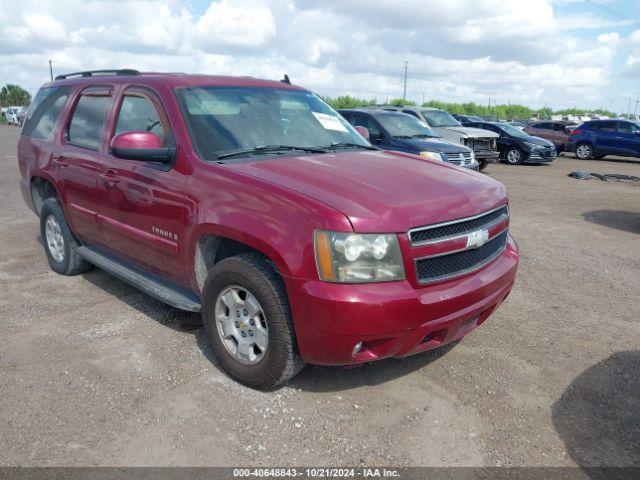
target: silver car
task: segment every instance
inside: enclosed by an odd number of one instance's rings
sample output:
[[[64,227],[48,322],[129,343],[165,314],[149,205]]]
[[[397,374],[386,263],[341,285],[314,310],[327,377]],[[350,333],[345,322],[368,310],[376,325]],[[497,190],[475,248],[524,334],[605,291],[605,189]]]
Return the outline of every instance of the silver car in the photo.
[[[486,130],[464,126],[446,111],[437,108],[387,105],[381,105],[374,108],[397,111],[412,115],[423,121],[435,130],[446,140],[452,143],[462,144],[473,149],[476,159],[479,163],[479,169],[482,170],[490,163],[497,163],[499,160],[499,153],[497,149],[497,134]]]

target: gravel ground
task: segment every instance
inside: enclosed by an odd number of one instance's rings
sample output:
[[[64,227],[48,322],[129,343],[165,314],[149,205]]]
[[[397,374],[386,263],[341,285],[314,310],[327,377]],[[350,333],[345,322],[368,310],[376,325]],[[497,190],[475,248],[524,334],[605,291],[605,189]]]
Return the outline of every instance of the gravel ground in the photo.
[[[0,128],[0,465],[74,466],[79,465],[354,465],[505,466],[640,465],[640,279],[640,185],[572,180],[565,175],[574,169],[640,175],[640,162],[582,161],[561,157],[550,166],[489,166],[488,173],[509,186],[513,233],[520,245],[522,260],[515,289],[505,304],[481,327],[456,346],[398,361],[384,361],[353,369],[308,367],[290,384],[271,394],[253,391],[237,384],[221,373],[199,327],[197,317],[166,306],[97,269],[77,277],[62,277],[50,271],[40,243],[37,218],[24,205],[19,192],[15,147],[19,132],[15,127]]]

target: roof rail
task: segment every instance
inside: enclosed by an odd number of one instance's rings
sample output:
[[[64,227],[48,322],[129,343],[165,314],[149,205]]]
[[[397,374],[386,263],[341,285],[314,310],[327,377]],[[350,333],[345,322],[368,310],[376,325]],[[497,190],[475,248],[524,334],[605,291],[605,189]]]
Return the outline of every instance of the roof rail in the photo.
[[[83,77],[83,78],[96,76],[97,75],[105,75],[128,76],[140,76],[140,71],[133,69],[114,69],[110,70],[94,70],[78,72],[69,73],[55,76],[55,81],[66,79],[72,77]]]

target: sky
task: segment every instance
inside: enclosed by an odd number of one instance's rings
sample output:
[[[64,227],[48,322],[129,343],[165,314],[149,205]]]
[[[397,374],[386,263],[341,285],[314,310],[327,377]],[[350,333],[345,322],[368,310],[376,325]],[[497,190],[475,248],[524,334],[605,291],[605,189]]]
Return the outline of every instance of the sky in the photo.
[[[446,101],[488,103],[521,103],[537,109],[546,105],[555,109],[572,107],[603,108],[619,112],[635,109],[640,87],[640,0],[231,0],[84,1],[72,0],[0,0],[0,84],[17,83],[34,93],[49,77],[48,60],[52,61],[54,74],[90,69],[133,68],[143,71],[163,71],[234,75],[280,79],[286,72],[294,83],[328,96],[347,94],[380,101],[403,96],[404,61],[408,62],[407,98],[420,102],[425,98]]]

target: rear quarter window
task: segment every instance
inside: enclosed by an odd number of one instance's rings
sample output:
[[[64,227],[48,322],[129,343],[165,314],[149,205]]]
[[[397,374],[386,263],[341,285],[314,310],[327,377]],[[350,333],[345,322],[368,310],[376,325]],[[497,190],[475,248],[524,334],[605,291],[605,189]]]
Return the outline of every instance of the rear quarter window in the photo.
[[[36,95],[29,109],[21,134],[24,136],[41,139],[49,139],[58,119],[61,111],[66,103],[70,91],[70,87],[46,87],[40,89]]]

